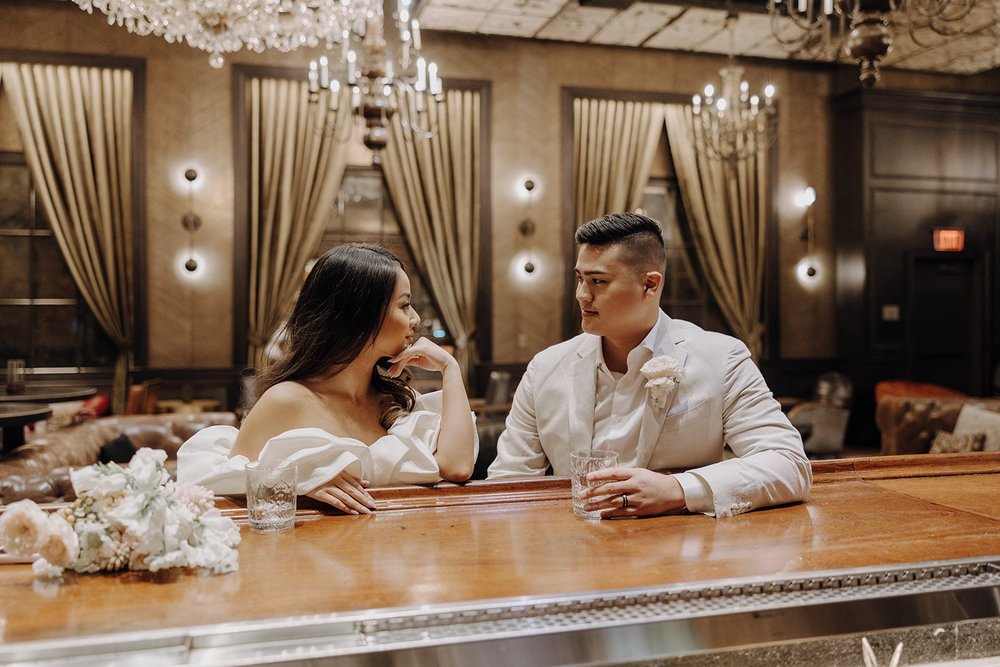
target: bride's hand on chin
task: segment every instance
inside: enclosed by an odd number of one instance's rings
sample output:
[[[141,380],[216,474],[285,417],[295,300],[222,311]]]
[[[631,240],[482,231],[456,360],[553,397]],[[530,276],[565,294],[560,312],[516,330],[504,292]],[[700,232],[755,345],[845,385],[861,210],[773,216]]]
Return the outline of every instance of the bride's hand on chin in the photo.
[[[425,338],[419,338],[410,346],[389,360],[392,365],[388,368],[387,373],[392,377],[398,377],[407,365],[412,365],[426,370],[443,372],[452,366],[457,367],[457,362],[446,350]]]
[[[325,484],[307,495],[311,498],[330,505],[348,514],[370,514],[376,507],[374,500],[365,489],[369,482],[358,479],[346,472],[342,473]]]

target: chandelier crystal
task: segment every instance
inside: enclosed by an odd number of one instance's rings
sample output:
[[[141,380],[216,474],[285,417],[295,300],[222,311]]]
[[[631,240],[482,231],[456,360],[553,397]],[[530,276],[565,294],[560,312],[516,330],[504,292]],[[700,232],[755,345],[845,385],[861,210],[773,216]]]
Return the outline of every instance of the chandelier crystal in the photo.
[[[345,122],[338,112],[341,104],[349,104],[354,116],[361,118],[365,124],[364,144],[374,152],[373,159],[377,165],[380,160],[379,151],[387,145],[389,120],[405,105],[403,120],[404,137],[413,141],[432,137],[436,130],[430,108],[434,102],[443,99],[443,84],[436,64],[423,58],[419,21],[411,17],[411,0],[399,0],[392,15],[391,30],[386,29],[385,13],[390,9],[380,4],[368,14],[363,28],[344,32],[336,48],[329,44],[324,55],[310,63],[307,74],[311,103],[320,103],[320,91],[325,91],[328,108],[323,130],[339,134],[344,140],[351,135],[352,123],[350,119]]]
[[[201,0],[197,2],[186,0],[73,0],[90,14],[95,9],[107,15],[109,24],[120,26],[135,34],[160,36],[170,43],[186,42],[189,46],[210,52],[210,64],[217,69],[223,67],[225,55],[245,49],[259,53],[269,49],[288,52],[299,48],[333,44],[341,40],[345,32],[363,23],[376,8],[381,11],[381,0],[216,0]]]
[[[940,43],[941,39],[958,36],[970,30],[969,18],[982,0],[768,0],[772,36],[791,54],[806,58],[838,59],[842,53],[860,65],[859,78],[865,86],[873,86],[880,78],[880,62],[892,49],[894,36],[903,29],[918,48],[930,48]]]
[[[749,83],[743,78],[745,70],[736,64],[732,44],[737,14],[731,13],[726,16],[726,28],[730,31],[731,43],[728,64],[720,70],[721,86],[718,92],[713,84],[706,85],[702,95],[696,93],[691,100],[696,132],[700,140],[698,144],[710,158],[718,160],[744,160],[767,149],[773,141],[776,133],[776,108],[774,102],[775,87],[769,84],[764,88],[762,100],[758,95],[750,95]]]

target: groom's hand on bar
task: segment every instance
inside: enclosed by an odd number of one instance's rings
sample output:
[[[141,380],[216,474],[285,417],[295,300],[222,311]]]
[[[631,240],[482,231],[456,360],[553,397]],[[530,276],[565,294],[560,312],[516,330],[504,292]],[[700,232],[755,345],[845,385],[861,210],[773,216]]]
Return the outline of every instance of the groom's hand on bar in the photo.
[[[602,518],[638,517],[660,515],[686,506],[683,490],[680,484],[672,475],[659,473],[643,468],[609,468],[588,473],[588,480],[591,486],[583,492],[583,497],[589,501],[584,506],[587,511],[602,510]]]

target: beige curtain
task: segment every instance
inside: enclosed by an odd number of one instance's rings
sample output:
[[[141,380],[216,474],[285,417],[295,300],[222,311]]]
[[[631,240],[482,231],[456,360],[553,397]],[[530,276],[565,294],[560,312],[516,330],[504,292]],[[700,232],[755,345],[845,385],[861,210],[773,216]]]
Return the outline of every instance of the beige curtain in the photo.
[[[643,190],[647,184],[663,121],[664,105],[657,103],[633,102],[614,100],[578,98],[573,100],[574,122],[574,141],[573,174],[575,186],[575,227],[606,214],[634,210],[641,206]]]
[[[435,132],[429,137],[414,136],[415,112],[410,99],[402,98],[391,123],[391,136],[383,160],[383,171],[402,228],[418,268],[445,323],[455,340],[455,355],[466,378],[477,358],[474,343],[479,270],[480,222],[480,94],[476,91],[449,90],[444,101],[434,103],[424,112],[430,121],[424,125]]]
[[[254,78],[247,83],[247,92],[250,134],[250,226],[249,364],[256,366],[266,363],[265,350],[268,341],[287,315],[286,309],[304,280],[304,266],[317,250],[346,166],[349,132],[352,122],[347,98],[342,94],[337,112],[330,110],[327,91],[322,92],[317,103],[310,104],[307,83],[298,81]]]
[[[36,189],[68,267],[89,308],[119,349],[112,397],[115,413],[124,411],[127,378],[133,342],[132,217],[132,112],[133,84],[131,71],[119,69],[3,63],[0,67]]]
[[[746,343],[755,358],[759,357],[762,347],[762,297],[764,268],[765,228],[769,203],[767,152],[763,151],[745,160],[734,161],[712,160],[698,146],[702,143],[701,128],[694,122],[690,105],[668,105],[665,114],[666,129],[684,206],[693,232],[694,244],[711,290],[727,323],[735,335]]]

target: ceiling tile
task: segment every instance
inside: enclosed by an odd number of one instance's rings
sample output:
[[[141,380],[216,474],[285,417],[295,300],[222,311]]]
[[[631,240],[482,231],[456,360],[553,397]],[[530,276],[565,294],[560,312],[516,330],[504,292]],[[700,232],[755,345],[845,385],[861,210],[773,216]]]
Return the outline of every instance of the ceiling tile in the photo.
[[[661,30],[668,23],[683,11],[683,7],[636,2],[615,16],[590,40],[595,43],[639,46],[650,36]]]
[[[425,6],[420,13],[419,18],[421,26],[428,29],[448,30],[464,32],[475,32],[486,16],[482,11],[474,11],[445,7]]]
[[[646,41],[645,45],[656,48],[687,50],[691,50],[717,33],[723,30],[724,11],[699,8],[688,8],[676,19],[655,35]]]
[[[517,16],[541,17],[550,18],[559,12],[565,4],[565,0],[498,0],[494,7],[494,12]]]
[[[532,37],[550,20],[544,17],[520,16],[495,13],[491,13],[485,17],[477,30],[482,33],[524,37]]]
[[[591,7],[582,7],[574,2],[568,2],[561,11],[536,35],[540,38],[566,41],[587,42],[617,13],[614,9]]]
[[[421,9],[425,8],[429,6],[443,8],[449,8],[470,11],[474,11],[487,12],[493,10],[500,0],[427,0],[422,5]]]

